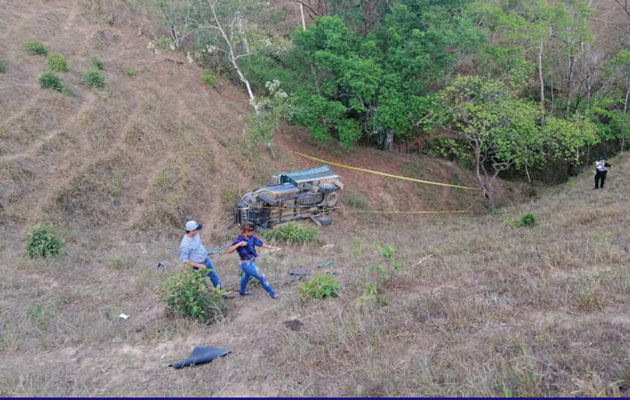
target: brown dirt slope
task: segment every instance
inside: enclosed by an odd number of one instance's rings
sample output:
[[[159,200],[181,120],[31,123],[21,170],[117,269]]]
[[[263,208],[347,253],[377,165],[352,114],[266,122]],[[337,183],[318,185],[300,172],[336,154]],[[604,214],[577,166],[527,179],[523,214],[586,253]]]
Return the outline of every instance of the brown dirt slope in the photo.
[[[522,396],[628,394],[629,284],[628,189],[621,184],[630,165],[627,154],[618,158],[605,191],[591,191],[591,176],[581,176],[526,203],[501,209],[498,215],[402,217],[338,214],[333,225],[319,230],[323,243],[284,246],[283,252],[262,254],[260,265],[284,299],[276,303],[254,285],[252,298],[229,299],[227,318],[213,326],[166,316],[158,299],[159,287],[170,274],[180,270],[172,251],[181,233],[178,228],[190,216],[207,224],[202,236],[209,248],[226,243],[236,232],[229,225],[229,210],[240,192],[262,183],[270,172],[313,166],[291,152],[297,150],[327,159],[386,172],[471,185],[471,175],[446,162],[358,148],[349,153],[332,146],[316,146],[297,130],[285,127],[276,138],[278,158],[272,161],[264,151],[248,149],[242,136],[243,116],[249,108],[244,94],[224,81],[213,88],[200,83],[201,69],[181,54],[149,48],[155,41],[150,8],[138,1],[0,1],[0,55],[7,67],[0,75],[0,236],[0,395],[5,396],[307,396],[518,395]],[[479,198],[469,194],[343,171],[346,200],[369,209],[421,209],[482,208]],[[287,273],[298,266],[334,273],[342,286],[339,298],[307,302],[297,295],[301,281]],[[28,259],[24,253],[26,230],[40,221],[53,225],[66,243],[67,254],[50,260]],[[50,52],[65,55],[71,71],[61,73],[68,95],[40,89],[36,78],[47,69],[45,58],[28,54],[23,44],[31,38],[45,42]],[[184,358],[196,344],[230,348],[234,353],[207,366],[174,371],[166,365]],[[239,280],[235,255],[219,254],[214,259],[225,286],[235,291]],[[103,61],[106,87],[100,91],[83,85],[83,76],[95,57]],[[512,228],[510,222],[531,211],[539,218],[532,228]],[[288,330],[282,322],[296,318],[304,324],[299,331]],[[503,189],[507,203],[520,189],[507,183]],[[165,271],[154,269],[158,260],[169,264]],[[383,246],[392,246],[392,257],[383,257]],[[316,264],[329,260],[334,265],[319,269]]]

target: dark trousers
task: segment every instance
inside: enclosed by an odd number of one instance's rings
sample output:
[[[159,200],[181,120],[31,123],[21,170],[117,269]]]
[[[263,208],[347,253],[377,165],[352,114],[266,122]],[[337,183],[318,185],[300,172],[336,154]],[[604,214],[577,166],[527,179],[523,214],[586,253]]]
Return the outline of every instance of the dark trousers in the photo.
[[[600,171],[598,170],[595,175],[594,182],[595,180],[595,189],[602,188],[603,190],[604,184],[606,179],[607,171]]]

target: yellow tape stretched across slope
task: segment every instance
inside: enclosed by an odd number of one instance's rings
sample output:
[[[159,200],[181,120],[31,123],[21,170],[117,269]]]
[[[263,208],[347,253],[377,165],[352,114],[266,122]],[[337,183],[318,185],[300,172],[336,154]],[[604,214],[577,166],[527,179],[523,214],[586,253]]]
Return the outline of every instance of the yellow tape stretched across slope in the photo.
[[[472,208],[472,204],[471,206],[464,210],[435,210],[413,211],[385,210],[349,210],[346,208],[340,210],[345,213],[368,213],[391,214],[437,214],[460,213],[467,213]],[[306,210],[312,206],[293,207],[289,207],[261,206],[250,206],[249,209],[259,209],[282,210],[288,210],[292,211],[298,209],[302,209]],[[334,208],[335,211],[339,208]]]
[[[303,157],[316,161],[335,166],[342,168],[354,170],[369,173],[393,178],[421,183],[441,186],[458,188],[468,190],[478,190],[483,191],[482,189],[478,188],[471,187],[437,182],[429,181],[413,178],[390,174],[386,173],[362,168],[354,167],[325,160],[310,156],[299,152],[294,152]]]

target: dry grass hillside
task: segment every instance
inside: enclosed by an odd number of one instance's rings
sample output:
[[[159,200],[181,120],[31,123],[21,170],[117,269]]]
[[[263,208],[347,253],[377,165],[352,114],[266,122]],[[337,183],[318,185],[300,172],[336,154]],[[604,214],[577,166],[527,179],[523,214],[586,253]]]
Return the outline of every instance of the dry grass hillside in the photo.
[[[252,287],[253,297],[229,299],[227,317],[213,326],[166,316],[157,292],[170,273],[181,270],[169,248],[177,245],[183,222],[192,217],[204,223],[203,238],[208,248],[223,245],[237,233],[228,213],[240,193],[263,183],[270,172],[314,166],[291,151],[307,152],[327,159],[425,179],[472,185],[473,175],[447,162],[364,149],[348,152],[311,143],[303,133],[287,126],[275,139],[278,157],[272,160],[264,151],[250,148],[241,133],[248,100],[239,89],[220,79],[214,88],[202,83],[200,67],[168,49],[149,49],[160,34],[153,26],[152,10],[141,2],[81,0],[0,1],[0,59],[7,64],[0,77],[0,347],[0,396],[374,396],[449,395],[453,396],[628,395],[630,319],[627,309],[630,290],[629,210],[627,181],[630,158],[626,153],[616,159],[605,191],[591,191],[591,175],[584,175],[523,201],[520,185],[506,183],[497,190],[505,206],[492,216],[482,213],[482,201],[474,194],[395,181],[342,170],[345,201],[354,205],[318,231],[322,242],[286,246],[278,253],[263,253],[260,265],[284,299],[273,302],[259,287]],[[342,287],[338,299],[303,301],[298,295],[300,280],[287,274],[290,268],[307,267],[315,272],[322,261],[333,261],[323,272],[334,272]],[[38,222],[52,225],[66,243],[66,254],[49,260],[26,258],[25,233]],[[69,93],[40,89],[36,79],[48,69],[45,57],[29,54],[24,47],[28,40],[44,41],[50,54],[63,54],[71,70],[59,73]],[[198,344],[229,348],[233,353],[209,365],[175,371],[167,364],[183,359]],[[447,216],[379,216],[355,213],[359,209],[462,209],[472,204],[471,214]],[[213,257],[224,284],[233,291],[239,282],[236,255],[220,254]],[[82,74],[90,68],[94,57],[102,61],[105,89],[86,87]],[[533,227],[514,228],[510,222],[530,212],[538,219]],[[290,330],[283,322],[298,319],[302,324],[299,330]],[[158,261],[171,265],[166,269],[155,270]],[[383,257],[382,246],[392,246],[388,257]]]

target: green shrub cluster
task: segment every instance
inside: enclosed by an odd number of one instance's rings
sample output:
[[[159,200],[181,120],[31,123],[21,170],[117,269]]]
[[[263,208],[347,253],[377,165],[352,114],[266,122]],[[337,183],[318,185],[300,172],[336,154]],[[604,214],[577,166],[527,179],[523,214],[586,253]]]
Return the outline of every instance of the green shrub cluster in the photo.
[[[48,64],[51,69],[55,71],[65,72],[70,70],[67,62],[66,60],[62,55],[58,54],[53,54],[55,55],[51,55],[48,59]]]
[[[123,67],[123,71],[129,76],[133,76],[137,75],[137,71],[134,67],[130,66],[126,66],[128,67]]]
[[[196,319],[202,322],[214,322],[220,319],[224,316],[226,309],[223,297],[224,291],[216,288],[210,293],[205,271],[199,271],[189,270],[184,272],[175,274],[167,279],[164,285],[161,299],[166,304],[167,312],[179,316]]]
[[[84,82],[86,85],[98,88],[103,88],[105,85],[105,83],[103,75],[96,69],[92,69],[84,74]]]
[[[322,299],[328,297],[337,297],[340,289],[340,285],[331,275],[325,274],[315,274],[314,279],[299,287],[299,294],[304,298]]]
[[[292,243],[306,243],[318,241],[318,230],[314,227],[310,227],[302,226],[292,222],[290,222],[279,226],[270,231],[264,233],[262,237],[266,240],[274,240]]]
[[[534,225],[536,221],[536,216],[531,213],[527,213],[529,214],[524,215],[521,219],[517,220],[510,218],[505,219],[504,223],[509,226],[513,227],[525,227]]]
[[[92,65],[95,70],[102,70],[104,69],[104,65],[103,61],[95,57],[93,58],[92,59]]]
[[[0,60],[0,73],[4,73],[5,71],[6,66],[4,61],[2,60]]]
[[[42,42],[36,41],[30,41],[25,44],[26,49],[29,53],[37,55],[41,55],[46,56],[47,54],[47,50],[45,46]]]
[[[44,72],[39,78],[38,81],[41,87],[44,88],[55,90],[62,93],[66,91],[62,81],[54,72]]]
[[[202,78],[204,82],[205,83],[210,86],[214,86],[215,84],[215,78],[211,70],[205,68],[204,73]]]
[[[365,199],[357,195],[348,195],[348,194],[344,196],[344,203],[349,207],[357,209],[366,209],[367,205]]]
[[[37,225],[28,232],[27,237],[27,243],[26,250],[30,258],[42,257],[46,258],[64,254],[64,244],[57,236],[55,232],[49,227],[45,225]]]

